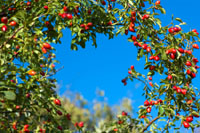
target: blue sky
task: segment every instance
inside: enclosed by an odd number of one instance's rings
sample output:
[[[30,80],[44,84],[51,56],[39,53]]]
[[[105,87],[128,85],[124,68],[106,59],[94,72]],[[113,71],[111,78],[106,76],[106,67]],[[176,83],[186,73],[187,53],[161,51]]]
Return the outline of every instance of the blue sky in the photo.
[[[108,99],[108,104],[117,104],[124,97],[130,97],[133,101],[133,106],[136,112],[137,111],[137,107],[143,103],[145,99],[142,96],[142,89],[143,85],[139,81],[129,82],[126,87],[121,83],[121,79],[128,75],[127,74],[128,68],[133,64],[138,72],[144,73],[143,67],[140,67],[145,63],[142,61],[138,62],[136,59],[137,51],[133,44],[127,41],[127,36],[119,36],[114,39],[110,40],[103,35],[98,35],[97,40],[98,48],[94,48],[89,42],[85,49],[79,48],[79,51],[71,51],[70,48],[71,35],[69,31],[66,31],[62,40],[62,44],[55,46],[57,48],[56,55],[61,64],[56,64],[57,69],[58,68],[64,65],[64,69],[63,69],[55,75],[58,81],[61,91],[61,95],[68,87],[72,91],[76,92],[80,92],[88,101],[92,101],[95,97],[95,93],[97,88],[105,91],[105,95]],[[190,1],[186,0],[161,0],[161,5],[166,9],[167,15],[161,15],[162,25],[166,25],[170,23],[171,19],[171,15],[174,14],[174,17],[178,17],[188,24],[181,28],[187,31],[196,28],[200,33],[200,28],[199,21],[200,23],[199,13],[200,7],[199,9],[200,1],[198,0],[194,0]],[[197,78],[193,81],[197,83],[199,78],[199,74],[197,74]],[[199,58],[198,51],[195,51],[197,58]],[[198,87],[198,84],[193,84]]]

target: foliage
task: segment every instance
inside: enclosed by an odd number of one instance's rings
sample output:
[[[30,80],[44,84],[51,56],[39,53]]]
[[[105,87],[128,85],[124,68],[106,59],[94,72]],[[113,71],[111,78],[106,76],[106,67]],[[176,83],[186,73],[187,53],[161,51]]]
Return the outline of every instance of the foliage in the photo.
[[[161,6],[160,1],[146,0],[111,0],[107,1],[101,0],[81,0],[31,0],[27,1],[11,0],[0,0],[1,29],[0,34],[0,101],[0,128],[1,132],[14,132],[14,130],[25,132],[33,131],[34,132],[44,132],[43,129],[47,132],[53,132],[68,131],[68,121],[64,118],[68,113],[62,106],[54,89],[56,80],[52,77],[57,71],[54,64],[56,62],[54,53],[55,49],[49,44],[56,43],[61,43],[61,39],[64,29],[70,29],[72,34],[71,49],[76,51],[80,45],[84,49],[86,42],[92,40],[94,46],[97,46],[96,41],[97,34],[101,34],[108,35],[109,39],[115,37],[119,34],[125,34],[131,36],[127,39],[137,47],[138,53],[137,60],[145,56],[145,64],[144,69],[149,69],[147,76],[139,74],[132,65],[127,77],[121,81],[126,85],[128,79],[132,80],[135,79],[139,80],[145,84],[144,90],[144,94],[146,98],[144,105],[140,106],[139,116],[140,120],[126,115],[118,116],[124,122],[121,124],[112,121],[108,128],[107,132],[132,132],[132,128],[143,132],[147,130],[153,132],[164,131],[169,132],[169,129],[179,130],[180,126],[175,125],[176,121],[193,130],[200,126],[199,121],[193,122],[194,117],[199,117],[199,90],[192,86],[192,79],[196,77],[197,70],[199,67],[195,65],[198,61],[192,53],[195,49],[199,49],[198,43],[199,41],[198,33],[195,29],[186,33],[181,29],[181,25],[187,24],[179,18],[172,18],[172,23],[163,27],[159,18],[160,13],[165,13],[165,9]],[[148,81],[156,74],[163,75],[158,83]],[[158,127],[154,122],[159,119],[166,121],[165,128]],[[157,116],[151,119],[151,108],[157,109]],[[84,127],[83,123],[77,123],[76,125],[80,131]],[[47,110],[47,115],[43,115],[43,113],[37,110]],[[174,22],[178,24],[174,26]]]

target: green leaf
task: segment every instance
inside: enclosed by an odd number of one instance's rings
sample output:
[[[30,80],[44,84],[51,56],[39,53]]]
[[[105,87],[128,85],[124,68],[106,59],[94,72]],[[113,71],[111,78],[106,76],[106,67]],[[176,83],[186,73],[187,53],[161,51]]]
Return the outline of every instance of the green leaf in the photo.
[[[175,18],[175,20],[179,21],[180,23],[184,22],[179,18]]]
[[[161,116],[164,112],[164,108],[161,106],[159,106],[159,113]]]
[[[15,100],[16,98],[16,94],[14,92],[10,91],[4,91],[3,93],[5,94],[5,98],[9,100]]]

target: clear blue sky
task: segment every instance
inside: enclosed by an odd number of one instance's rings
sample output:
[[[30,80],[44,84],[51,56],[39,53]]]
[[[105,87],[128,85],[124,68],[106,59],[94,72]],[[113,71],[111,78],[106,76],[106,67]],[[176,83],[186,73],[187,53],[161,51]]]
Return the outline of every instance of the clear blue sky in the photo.
[[[85,49],[79,48],[79,51],[71,51],[70,46],[71,36],[69,31],[66,31],[62,40],[62,44],[55,46],[57,48],[56,55],[61,64],[56,64],[56,67],[64,66],[64,69],[63,69],[55,75],[61,88],[61,94],[68,88],[75,92],[80,92],[88,101],[92,101],[95,96],[95,92],[97,88],[101,89],[105,91],[105,95],[108,99],[109,104],[117,104],[124,97],[128,97],[135,101],[133,104],[135,111],[137,111],[137,107],[144,103],[144,97],[141,96],[142,92],[142,84],[137,81],[132,82],[128,82],[127,86],[124,86],[121,81],[127,74],[128,68],[132,65],[134,65],[136,70],[139,72],[145,73],[142,66],[144,62],[137,62],[136,57],[137,51],[133,44],[127,41],[127,36],[119,36],[114,39],[110,40],[106,37],[102,35],[97,36],[97,40],[98,48],[94,48],[89,42]],[[169,24],[171,19],[171,15],[174,14],[174,17],[182,18],[183,21],[187,23],[187,25],[182,27],[185,31],[196,28],[200,33],[200,24],[199,26],[200,19],[199,15],[200,11],[199,4],[200,6],[200,0],[194,0],[190,1],[186,0],[161,0],[161,4],[166,10],[167,14],[161,17],[163,25]],[[199,74],[197,74],[197,78],[193,81],[197,83],[199,79]],[[197,50],[196,52],[197,58],[200,59]],[[200,87],[200,85],[194,84],[198,87]]]

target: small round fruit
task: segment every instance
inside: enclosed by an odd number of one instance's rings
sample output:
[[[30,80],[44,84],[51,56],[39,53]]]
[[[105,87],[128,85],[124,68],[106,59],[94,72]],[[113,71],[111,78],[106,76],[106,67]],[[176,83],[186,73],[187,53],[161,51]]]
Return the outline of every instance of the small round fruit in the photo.
[[[43,47],[46,49],[51,49],[51,45],[48,43],[43,43]]]
[[[32,70],[29,70],[28,74],[31,76],[37,75],[36,74],[36,72]]]
[[[10,26],[16,26],[17,25],[16,21],[11,21],[10,24]]]
[[[189,128],[190,126],[190,124],[188,122],[184,121],[183,124],[185,128]]]

